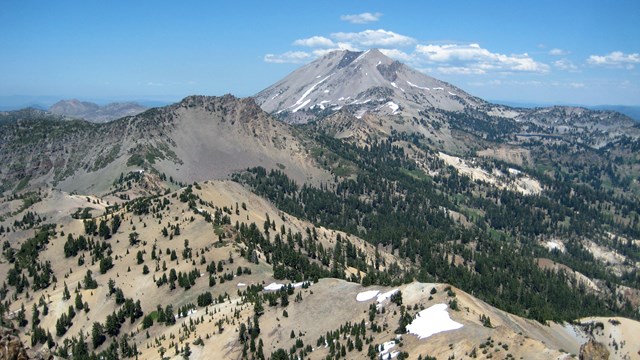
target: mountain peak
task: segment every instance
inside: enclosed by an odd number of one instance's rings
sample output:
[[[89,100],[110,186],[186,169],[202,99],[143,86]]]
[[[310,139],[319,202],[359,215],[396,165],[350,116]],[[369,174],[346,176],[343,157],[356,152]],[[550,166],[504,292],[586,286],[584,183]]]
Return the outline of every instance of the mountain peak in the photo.
[[[331,52],[296,70],[280,81],[259,93],[255,97],[257,103],[266,111],[274,114],[288,122],[295,123],[303,123],[326,116],[343,109],[358,117],[371,113],[395,116],[413,117],[426,108],[433,107],[450,111],[461,111],[471,103],[476,104],[482,101],[449,84],[424,74],[388,57],[377,48],[364,51],[339,50]]]

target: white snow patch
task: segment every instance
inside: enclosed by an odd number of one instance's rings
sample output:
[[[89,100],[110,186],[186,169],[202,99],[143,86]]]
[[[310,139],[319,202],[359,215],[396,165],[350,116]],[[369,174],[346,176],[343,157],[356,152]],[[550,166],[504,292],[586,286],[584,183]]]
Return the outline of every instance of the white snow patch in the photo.
[[[421,86],[414,84],[411,82],[407,80],[406,82],[411,86],[416,88],[429,91],[430,89],[431,88]]]
[[[318,107],[322,110],[326,109],[325,108],[325,104],[332,102],[329,100],[324,100],[319,103],[312,106],[311,109],[312,109],[317,106]]]
[[[546,241],[544,244],[545,247],[550,251],[554,250],[555,249],[559,250],[559,251],[564,253],[566,250],[565,246],[562,242],[556,241]]]
[[[380,303],[381,303],[388,299],[394,294],[399,291],[399,289],[395,289],[378,295],[377,298],[377,302]]]
[[[381,64],[383,62],[381,60],[379,61],[378,62],[376,65],[377,66]]]
[[[508,171],[510,174],[515,175],[520,175],[521,173],[521,171],[516,169],[510,168],[509,167]]]
[[[183,316],[185,317],[190,316],[196,313],[197,311],[197,309],[191,309],[187,311],[187,313],[182,315],[179,313],[173,316],[175,317],[173,318],[177,319],[181,317]]]
[[[367,301],[372,299],[378,295],[379,294],[379,290],[371,290],[367,291],[361,292],[356,296],[356,301],[361,302]]]
[[[368,49],[367,51],[366,51],[353,61],[356,62],[357,62],[366,55],[369,51]]]
[[[458,95],[454,93],[453,93],[449,91],[448,90],[449,95],[456,96]]]
[[[310,103],[311,99],[306,99],[306,100],[294,109],[291,111],[294,113],[296,112]]]
[[[357,119],[361,119],[365,113],[366,113],[367,109],[362,109],[358,111],[355,115],[355,116]]]
[[[463,327],[463,325],[452,320],[446,310],[447,309],[447,305],[443,303],[437,304],[419,312],[414,320],[406,327],[408,332],[414,334],[420,339],[424,339],[441,332],[455,330]]]
[[[395,82],[391,82],[390,84],[395,88],[399,88],[398,87]]]
[[[279,96],[280,94],[281,93],[277,93],[270,99],[272,100]]]
[[[290,107],[293,107],[302,104],[304,100],[310,93],[314,91],[316,87],[325,81],[334,74],[330,74],[315,84],[310,87],[307,91],[305,91],[295,104]],[[295,112],[301,108],[301,106],[299,106],[292,112]],[[308,104],[308,100],[306,103]]]
[[[264,287],[264,290],[271,291],[275,291],[280,290],[283,286],[284,288],[285,284],[281,284],[277,283],[274,282]]]
[[[284,287],[288,286],[288,284],[282,284],[274,282],[264,287],[263,290],[270,291],[277,291],[283,288]],[[305,283],[303,282],[299,282],[297,283],[291,283],[292,287],[297,288],[301,287]]]
[[[342,107],[343,106],[339,106],[335,107],[331,110],[336,111],[337,111],[341,109]]]
[[[444,88],[440,87],[434,87],[433,90],[444,90]]]
[[[388,102],[384,105],[387,106],[392,110],[392,114],[397,114],[399,109],[399,105],[391,101]]]
[[[404,93],[406,91],[401,87],[398,88]]]
[[[239,283],[238,282],[237,287],[244,287],[247,285],[244,283]]]
[[[380,354],[384,359],[384,355],[388,353],[390,349],[392,349],[396,345],[395,341],[389,341],[384,343],[383,343],[380,348]]]
[[[323,91],[325,92],[323,93],[328,93],[331,91],[327,89]]]

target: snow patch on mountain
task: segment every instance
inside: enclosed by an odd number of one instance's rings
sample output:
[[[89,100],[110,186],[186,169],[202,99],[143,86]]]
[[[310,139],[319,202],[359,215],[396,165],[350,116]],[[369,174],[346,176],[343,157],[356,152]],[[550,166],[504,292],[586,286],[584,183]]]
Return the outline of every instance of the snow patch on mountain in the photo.
[[[412,87],[428,91],[430,90],[430,88],[417,85],[413,83],[408,80],[406,80],[407,84],[411,86]]]
[[[452,320],[446,310],[448,306],[445,304],[436,304],[428,308],[419,312],[416,317],[406,328],[408,332],[415,335],[420,339],[424,339],[441,332],[455,330],[462,328],[463,325]]]

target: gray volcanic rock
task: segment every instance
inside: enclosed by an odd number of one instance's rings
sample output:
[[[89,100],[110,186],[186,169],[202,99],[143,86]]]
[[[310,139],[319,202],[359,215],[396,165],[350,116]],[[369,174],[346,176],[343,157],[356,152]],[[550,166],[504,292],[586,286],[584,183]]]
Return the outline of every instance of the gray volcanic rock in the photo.
[[[420,111],[430,107],[448,111],[461,111],[470,106],[476,107],[486,103],[482,100],[472,96],[454,86],[424,74],[386,56],[376,48],[363,52],[354,52],[345,50],[332,52],[298,69],[280,81],[258,93],[255,97],[257,103],[266,111],[290,123],[303,123],[329,115],[344,108],[350,113],[359,118],[366,114],[417,116]]]

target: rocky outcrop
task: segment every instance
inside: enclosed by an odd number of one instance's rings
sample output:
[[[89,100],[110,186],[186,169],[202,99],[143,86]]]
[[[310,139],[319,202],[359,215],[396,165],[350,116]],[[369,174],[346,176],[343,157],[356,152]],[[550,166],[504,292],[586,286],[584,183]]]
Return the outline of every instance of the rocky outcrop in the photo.
[[[27,351],[19,337],[15,335],[14,330],[4,328],[0,328],[0,360],[25,360],[31,358],[27,355]]]
[[[609,352],[604,344],[597,342],[591,338],[589,341],[581,346],[580,349],[579,360],[609,360]]]

